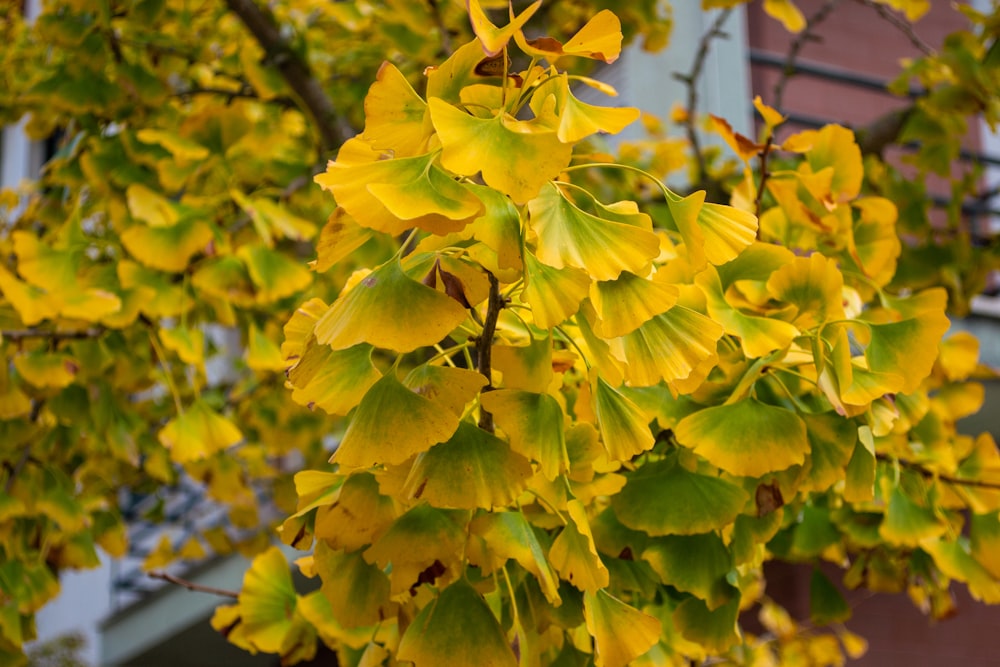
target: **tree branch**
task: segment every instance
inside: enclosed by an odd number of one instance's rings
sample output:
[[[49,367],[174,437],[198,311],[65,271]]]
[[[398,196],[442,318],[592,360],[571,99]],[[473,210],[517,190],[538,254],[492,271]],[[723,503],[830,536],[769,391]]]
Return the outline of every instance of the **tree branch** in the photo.
[[[972,479],[964,479],[936,472],[923,467],[920,464],[891,457],[885,454],[877,453],[876,459],[883,462],[896,464],[897,463],[907,469],[917,473],[926,478],[939,480],[951,484],[962,486],[988,489],[995,490],[1000,490],[1000,482],[992,482],[984,480]]]
[[[20,330],[4,330],[0,331],[0,339],[14,341],[18,341],[35,338],[44,339],[52,341],[71,340],[78,340],[98,337],[104,333],[106,329],[102,327],[93,327],[95,328],[71,331],[55,331],[37,328],[32,328]]]
[[[911,24],[891,12],[886,6],[878,4],[870,0],[857,0],[862,4],[867,6],[874,10],[877,14],[906,36],[913,46],[925,55],[934,55],[934,49],[930,46],[916,34]]]
[[[490,287],[487,309],[483,325],[483,330],[477,341],[477,371],[486,377],[488,384],[483,392],[492,390],[492,365],[491,356],[493,340],[500,312],[504,306],[504,301],[499,290],[499,281],[493,274],[488,272]],[[480,412],[479,427],[491,433],[494,432],[493,415],[481,407]]]
[[[696,129],[696,112],[698,101],[697,83],[700,77],[709,52],[710,43],[713,39],[729,36],[722,30],[722,26],[732,13],[732,9],[728,8],[721,11],[711,25],[709,29],[701,38],[698,50],[692,63],[692,67],[688,74],[674,73],[674,77],[685,84],[687,88],[687,118],[684,124],[688,140],[691,145],[697,170],[697,176],[694,183],[702,183],[705,179],[706,167]]]
[[[330,153],[345,141],[336,122],[337,114],[330,98],[310,72],[308,66],[282,36],[272,17],[259,7],[254,0],[226,0],[227,5],[240,19],[265,51],[268,59],[278,69],[306,112],[311,118],[320,135],[322,150]]]
[[[784,91],[788,81],[795,73],[795,62],[800,52],[807,42],[816,40],[813,30],[828,17],[840,0],[828,0],[820,9],[807,20],[805,27],[791,44],[781,75],[773,90],[773,106],[781,112]]]
[[[872,154],[882,156],[886,148],[896,142],[910,115],[916,109],[912,104],[903,108],[893,110],[879,117],[865,127],[856,128],[855,132],[857,141],[863,155],[868,155]]]
[[[238,599],[239,594],[237,592],[203,585],[163,572],[154,571],[147,574],[150,578],[162,580],[173,584],[178,585],[193,591],[206,593],[228,598]]]

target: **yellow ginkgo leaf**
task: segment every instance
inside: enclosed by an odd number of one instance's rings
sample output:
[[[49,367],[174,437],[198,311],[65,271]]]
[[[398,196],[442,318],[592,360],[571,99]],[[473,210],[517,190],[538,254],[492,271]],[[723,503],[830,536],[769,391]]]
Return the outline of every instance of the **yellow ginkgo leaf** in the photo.
[[[817,252],[808,257],[796,257],[789,263],[777,269],[767,281],[767,290],[775,299],[793,304],[797,311],[791,322],[804,331],[831,320],[840,320],[846,317],[843,305],[843,278],[834,261]]]
[[[709,116],[712,123],[712,129],[724,139],[724,140],[743,162],[748,162],[760,154],[764,146],[753,141],[741,134],[735,131],[725,119],[710,114]]]
[[[619,461],[627,461],[636,455],[653,447],[655,440],[649,427],[650,418],[631,400],[612,387],[596,372],[592,372],[591,383],[594,405],[594,411],[602,440],[610,458]]]
[[[375,383],[363,397],[340,444],[330,460],[346,468],[366,468],[380,464],[398,464],[451,437],[460,423],[455,415],[405,387],[394,377],[394,373],[388,373]]]
[[[716,344],[723,334],[723,327],[711,319],[684,306],[676,305],[665,312],[655,316],[622,338],[622,361],[626,363],[625,376],[632,386],[649,386],[657,384],[661,380],[671,383],[707,373],[710,368],[704,368],[703,364],[715,365],[711,360],[716,356]]]
[[[610,581],[609,571],[603,563],[597,551],[584,505],[579,499],[572,499],[567,504],[567,512],[570,520],[553,542],[549,554],[549,561],[564,580],[568,581],[580,590],[592,593],[607,586]]]
[[[220,415],[202,401],[197,401],[167,423],[159,433],[158,437],[161,444],[170,451],[171,458],[178,463],[186,463],[203,459],[238,443],[243,440],[243,435],[231,421]]]
[[[572,268],[559,269],[540,262],[531,252],[525,252],[524,258],[525,274],[525,285],[523,297],[531,308],[531,312],[535,323],[540,327],[547,329],[558,325],[576,313],[588,292],[591,280],[583,270]]]
[[[391,150],[396,158],[416,156],[427,152],[429,140],[433,132],[426,103],[414,90],[396,66],[386,60],[379,69],[375,81],[370,87],[364,102],[365,118],[365,128],[361,138],[377,150]]]
[[[342,207],[338,207],[330,216],[327,222],[321,230],[319,238],[316,244],[317,259],[309,263],[310,269],[317,272],[324,272],[348,256],[363,245],[374,236],[374,230],[358,225]]]
[[[526,8],[521,14],[515,17],[511,8],[511,22],[503,28],[499,28],[492,23],[481,6],[480,0],[467,0],[466,4],[473,30],[481,43],[483,51],[489,56],[493,56],[501,52],[506,46],[509,41],[527,22],[542,4],[541,0],[537,0]]]
[[[485,376],[476,371],[439,365],[423,364],[410,372],[403,381],[403,385],[415,393],[428,399],[451,411],[457,417],[462,417],[466,406],[488,382]]]
[[[423,155],[386,160],[371,154],[368,161],[359,162],[345,161],[342,157],[328,164],[327,172],[317,175],[314,179],[320,186],[332,192],[338,203],[361,225],[390,234],[398,234],[416,226],[438,234],[460,230],[482,211],[482,204],[470,189],[455,180],[434,163],[435,153]]]
[[[519,120],[504,112],[492,118],[477,118],[440,99],[430,98],[429,103],[432,120],[442,144],[441,164],[447,169],[461,175],[472,176],[480,172],[486,184],[509,196],[516,203],[523,203],[536,196],[544,184],[559,174],[570,162],[573,146],[561,142],[557,136],[558,120],[550,106],[536,112],[536,118],[529,121]],[[490,155],[491,159],[483,161],[483,155]]]
[[[938,362],[946,377],[952,382],[965,380],[974,372],[978,364],[980,345],[979,339],[969,332],[958,331],[949,335],[947,339],[943,340],[939,346],[939,355]]]
[[[617,60],[621,51],[622,35],[620,19],[611,11],[605,8],[595,15],[572,37],[564,44],[550,37],[527,40],[522,32],[517,32],[514,37],[518,45],[528,55],[545,58],[551,61],[562,56],[577,56],[600,60],[609,64]]]
[[[512,450],[539,464],[540,471],[549,481],[568,470],[569,464],[563,425],[564,419],[562,408],[554,398],[546,394],[504,389],[486,393],[481,397],[482,407],[493,414],[496,423],[509,438]]]
[[[787,31],[794,33],[798,33],[805,27],[806,21],[804,16],[800,10],[795,6],[791,0],[764,0],[764,11],[773,18],[781,22]]]
[[[803,463],[810,448],[805,424],[795,412],[779,407],[765,404],[753,398],[747,398],[732,404],[716,406],[697,411],[681,420],[674,430],[678,442],[690,448],[714,465],[734,475],[757,477]]]
[[[25,325],[32,326],[43,321],[54,317],[58,314],[59,302],[56,298],[40,288],[20,280],[4,268],[0,266],[0,291],[15,309]]]
[[[552,95],[556,101],[556,113],[559,117],[557,136],[563,143],[575,143],[595,133],[617,134],[641,115],[639,109],[628,107],[612,107],[596,106],[585,103],[576,98],[570,89],[568,75],[563,73],[547,80],[536,89],[531,101],[531,107],[537,113],[542,112],[547,96]]]
[[[677,301],[679,290],[675,285],[652,281],[628,272],[622,272],[616,280],[592,283],[590,290],[590,299],[598,319],[594,325],[594,332],[604,338],[613,338],[627,334],[654,317],[671,309]]]
[[[418,456],[404,484],[403,493],[413,499],[423,499],[435,507],[453,509],[490,509],[507,506],[519,496],[532,472],[531,466],[527,459],[512,450],[510,446],[495,436],[467,422],[461,422],[454,434],[448,441],[436,445]]]
[[[322,300],[318,298],[313,298],[297,307],[283,328],[285,339],[281,346],[282,356],[288,361],[293,362],[303,354],[313,335],[313,331],[316,323],[328,309],[328,305]]]
[[[470,539],[468,545],[470,561],[478,565],[486,575],[502,568],[511,557],[528,571],[535,575],[546,599],[558,606],[560,602],[557,576],[548,562],[541,544],[532,527],[521,512],[502,512],[484,513],[474,519],[469,526],[469,535],[479,539]]]
[[[256,302],[260,305],[270,304],[304,289],[311,283],[313,278],[310,272],[298,262],[284,254],[262,244],[242,246],[237,252],[237,256],[244,261],[249,275],[256,288]]]
[[[557,185],[550,183],[542,188],[538,196],[528,203],[531,227],[538,235],[537,257],[544,263],[557,268],[572,267],[582,269],[596,280],[614,280],[624,271],[640,274],[645,273],[653,259],[659,255],[659,239],[653,231],[649,217],[639,212],[601,206],[595,199],[591,203],[599,210],[597,215],[586,212],[574,204]]]
[[[368,626],[379,622],[393,615],[395,605],[390,601],[390,581],[382,569],[363,558],[361,552],[351,552],[335,551],[321,541],[316,544],[315,560],[316,571],[322,580],[321,591],[329,602],[331,617],[346,629]]]
[[[763,103],[760,95],[756,95],[753,101],[754,107],[761,116],[764,121],[765,125],[768,129],[773,131],[773,129],[784,122],[786,118],[780,114],[777,110]]]
[[[584,614],[588,631],[595,641],[595,654],[594,658],[596,667],[626,667],[636,658],[645,653],[658,642],[662,628],[659,620],[632,607],[603,590],[585,592],[584,598]]]
[[[314,526],[315,535],[318,540],[324,540],[331,548],[354,552],[373,543],[388,527],[400,513],[396,499],[380,494],[378,484],[374,476],[366,472],[357,472],[350,475],[339,488],[331,502],[317,507]]]
[[[79,362],[66,353],[52,353],[41,350],[35,350],[13,356],[13,366],[24,380],[33,386],[41,388],[47,387],[60,388],[66,387],[74,381],[80,368]]]
[[[190,328],[182,326],[177,326],[170,329],[159,329],[159,337],[164,347],[176,353],[183,363],[201,367],[204,363],[204,331],[200,328]]]
[[[248,642],[258,650],[273,653],[280,653],[286,636],[292,628],[294,611],[297,599],[287,561],[278,547],[272,547],[255,558],[244,578],[243,586],[238,599],[244,634]]]
[[[869,324],[870,341],[865,351],[868,366],[873,372],[899,373],[904,379],[899,391],[908,394],[914,392],[931,371],[940,341],[950,324],[945,312],[948,296],[944,288],[932,288],[904,298],[890,300],[890,304],[898,314],[897,321]]]
[[[492,353],[493,367],[503,373],[503,386],[508,389],[517,389],[541,393],[547,390],[553,379],[552,358],[552,343],[550,335],[542,338],[530,337],[527,345],[495,345]]]
[[[192,279],[192,284],[199,293],[242,308],[253,307],[256,303],[256,288],[250,277],[246,264],[235,255],[229,255],[211,259],[199,265]],[[167,296],[187,296],[185,290],[170,289],[170,285],[157,285],[155,297],[152,301],[154,312],[161,312],[170,302]],[[142,276],[142,285],[148,285],[151,271]],[[170,294],[177,291],[181,294]]]
[[[499,623],[485,600],[465,579],[460,579],[444,590],[421,610],[401,638],[397,654],[399,660],[413,663],[414,667],[437,667],[443,665],[475,665],[485,667],[515,667],[519,664]]]
[[[363,342],[379,347],[405,352],[436,343],[445,337],[466,318],[466,310],[449,296],[409,278],[403,271],[398,260],[392,259],[370,273],[351,289],[341,294],[331,307],[316,323],[314,332],[318,341],[337,349],[344,349]]]
[[[295,402],[310,408],[317,407],[332,415],[345,415],[357,405],[371,386],[381,377],[371,360],[372,350],[371,345],[361,344],[342,350],[333,350],[328,346],[311,342],[304,350],[288,372],[288,381],[292,389],[292,398]]]
[[[176,204],[142,184],[130,184],[126,190],[126,199],[130,214],[134,219],[151,227],[166,227],[171,226],[179,220],[181,215]]]
[[[830,124],[818,130],[806,130],[786,139],[782,148],[795,152],[805,153],[808,164],[814,174],[829,166],[833,169],[831,187],[835,202],[845,202],[858,196],[863,176],[863,168],[860,151],[852,131],[839,125]]]
[[[167,227],[151,227],[141,224],[134,225],[121,232],[121,241],[130,254],[142,263],[156,269],[173,272],[183,271],[188,265],[194,255],[205,248],[213,238],[213,232],[205,222],[195,219],[186,219]]]
[[[283,371],[289,366],[284,359],[277,344],[255,325],[251,325],[248,332],[248,339],[246,357],[248,368],[259,371]]]
[[[696,191],[686,197],[681,197],[665,189],[670,219],[684,240],[691,266],[697,270],[703,267],[706,260],[715,265],[721,265],[732,260],[755,241],[757,229],[757,218],[752,213],[729,206],[705,202],[705,191]]]

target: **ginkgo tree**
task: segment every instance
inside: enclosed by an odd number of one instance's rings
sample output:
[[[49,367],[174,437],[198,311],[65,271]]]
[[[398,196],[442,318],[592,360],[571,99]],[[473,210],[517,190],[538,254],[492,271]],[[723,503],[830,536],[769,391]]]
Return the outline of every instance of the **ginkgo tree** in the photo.
[[[157,2],[53,5],[30,26],[8,8],[4,114],[30,113],[29,132],[64,138],[35,192],[8,195],[0,281],[4,363],[0,397],[3,462],[0,649],[13,658],[31,632],[31,615],[58,590],[54,571],[96,563],[95,543],[114,555],[125,551],[124,524],[115,504],[119,488],[154,494],[181,475],[203,482],[247,536],[212,530],[155,550],[150,565],[212,549],[257,553],[235,604],[219,607],[211,623],[234,644],[293,664],[330,645],[343,665],[661,665],[713,659],[766,664],[805,655],[824,665],[861,653],[862,640],[837,624],[850,614],[838,588],[817,566],[810,585],[811,624],[834,624],[832,634],[799,628],[767,590],[762,567],[769,560],[846,566],[845,585],[907,593],[935,615],[947,615],[953,579],[984,602],[1000,602],[1000,457],[990,436],[959,436],[954,423],[981,404],[975,338],[946,334],[948,302],[960,311],[977,282],[931,280],[914,269],[926,256],[901,243],[899,229],[927,234],[900,173],[844,126],[786,133],[781,113],[756,99],[761,136],[742,137],[722,118],[706,119],[742,162],[708,172],[729,200],[664,185],[664,142],[639,141],[612,157],[593,139],[638,121],[638,110],[583,102],[581,88],[614,95],[588,65],[614,63],[626,32],[656,48],[666,26],[654,2],[628,3],[621,18],[598,3],[408,3],[275,3],[271,13],[246,0],[179,6]],[[957,117],[996,114],[996,18],[968,11],[974,29],[909,68],[930,91],[892,141],[923,140],[918,168],[933,172],[959,139]],[[257,507],[262,493],[284,510],[279,539],[305,553],[294,565],[319,587],[301,594]],[[984,276],[992,260],[951,255],[952,276]],[[221,378],[206,369],[223,351],[220,325],[240,338]],[[793,2],[764,3],[791,30],[804,28]],[[887,2],[916,18],[922,2]],[[14,79],[17,66],[36,61],[28,82]],[[756,616],[766,634],[754,635],[741,620]]]

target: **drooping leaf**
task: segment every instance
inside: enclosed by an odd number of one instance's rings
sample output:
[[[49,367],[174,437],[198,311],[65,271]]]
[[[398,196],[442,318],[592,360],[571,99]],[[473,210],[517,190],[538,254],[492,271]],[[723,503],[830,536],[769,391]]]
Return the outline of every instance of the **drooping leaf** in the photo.
[[[549,561],[563,579],[567,580],[582,591],[593,593],[608,586],[610,579],[609,573],[597,552],[584,504],[576,498],[567,502],[567,513],[569,521],[552,543],[549,553]]]
[[[669,535],[652,539],[641,555],[642,559],[650,564],[662,582],[684,592],[690,593],[705,601],[711,611],[730,599],[731,589],[725,578],[733,567],[732,556],[716,532],[689,535]]]
[[[576,56],[597,59],[609,64],[615,61],[620,55],[622,39],[621,22],[611,10],[605,9],[592,16],[585,25],[564,44],[550,37],[544,37],[528,40],[520,30],[514,35],[518,45],[526,54],[547,59],[551,62],[562,56]]]
[[[323,272],[328,270],[366,243],[375,234],[372,229],[358,225],[342,207],[338,207],[330,216],[327,222],[321,230],[319,238],[316,244],[317,259],[309,263],[310,268],[317,272]]]
[[[238,600],[244,635],[249,644],[263,652],[280,653],[286,636],[291,629],[297,599],[287,562],[278,547],[272,547],[255,558],[246,574]]]
[[[314,332],[318,341],[337,349],[344,349],[363,342],[375,346],[406,352],[440,341],[466,318],[466,310],[453,299],[444,294],[411,279],[403,272],[398,260],[391,260],[372,272],[352,288],[340,296],[316,324]]]
[[[904,546],[915,547],[925,540],[941,537],[948,529],[948,525],[936,515],[933,510],[918,504],[910,498],[900,485],[891,485],[888,479],[883,479],[883,496],[888,501],[884,519],[879,528],[879,535],[889,543]]]
[[[365,128],[361,137],[377,150],[392,150],[394,157],[411,157],[425,153],[433,128],[430,123],[427,106],[395,65],[387,61],[381,65],[365,99]]]
[[[627,271],[621,273],[616,280],[594,282],[590,289],[590,298],[598,318],[594,325],[595,333],[605,338],[612,338],[626,335],[654,317],[671,309],[677,301],[679,291],[676,286],[642,278]]]
[[[557,326],[576,313],[588,292],[591,281],[587,274],[580,269],[570,268],[559,269],[542,263],[531,252],[524,253],[525,278],[524,297],[529,305],[535,322],[539,327],[546,328]]]
[[[513,451],[539,464],[539,469],[547,479],[552,480],[569,469],[569,463],[563,425],[565,418],[559,403],[550,395],[516,390],[499,390],[485,393],[481,399],[482,407],[492,413],[496,423],[508,437]]]
[[[492,349],[493,367],[503,373],[503,386],[508,389],[516,389],[539,393],[545,392],[552,383],[553,375],[551,337],[537,338],[531,336],[527,345],[497,345]]]
[[[584,594],[584,613],[588,632],[595,638],[595,666],[600,667],[624,667],[653,647],[658,641],[661,630],[661,624],[657,619],[630,606],[603,590],[589,591]]]
[[[682,602],[674,612],[673,619],[677,627],[687,640],[700,644],[710,651],[723,652],[739,641],[739,634],[737,630],[737,620],[741,598],[735,594],[730,601],[712,611],[702,599],[690,598]]]
[[[632,401],[611,386],[598,374],[594,373],[591,384],[594,403],[594,410],[603,443],[611,460],[625,461],[642,452],[651,449],[654,444],[654,438],[649,427],[649,417]]]
[[[678,423],[675,429],[677,440],[720,468],[735,475],[757,477],[803,463],[809,447],[805,423],[791,410],[765,404],[753,398],[747,398],[732,404],[710,407],[687,416]]]
[[[810,581],[810,618],[814,624],[820,625],[844,622],[851,616],[851,609],[839,590],[820,569],[814,567]]]
[[[628,476],[628,480],[622,491],[612,498],[612,506],[620,521],[630,528],[643,531],[651,535],[691,535],[719,529],[732,522],[743,509],[749,498],[741,488],[721,478],[688,471],[673,459],[648,463]]]
[[[412,391],[448,409],[458,417],[463,415],[467,403],[472,400],[487,383],[486,377],[476,371],[439,365],[423,364],[410,372],[403,380],[403,385]]]
[[[515,33],[521,29],[534,14],[541,5],[541,0],[539,0],[525,8],[520,15],[515,16],[511,12],[511,22],[502,28],[499,28],[492,23],[481,6],[481,0],[467,0],[467,7],[473,30],[480,42],[483,50],[488,56],[493,56],[501,52]]]
[[[399,464],[416,454],[424,452],[437,443],[444,442],[454,434],[459,425],[458,419],[451,411],[443,410],[430,400],[408,389],[394,377],[394,373],[388,373],[372,385],[362,399],[339,446],[330,460],[349,468],[366,468],[380,464]]]
[[[292,388],[292,400],[308,407],[319,407],[329,414],[345,415],[359,403],[368,391],[380,379],[380,374],[371,361],[372,349],[370,345],[360,344],[341,350],[332,350],[329,346],[311,343],[288,371],[288,380]]]
[[[551,77],[537,88],[532,97],[531,106],[538,113],[542,111],[549,95],[556,99],[556,113],[559,117],[557,136],[564,143],[572,144],[598,132],[612,134],[617,134],[641,115],[639,109],[630,107],[610,107],[590,105],[581,101],[572,94],[567,73]]]
[[[360,552],[334,551],[321,541],[316,546],[315,558],[316,570],[322,580],[321,591],[329,603],[332,617],[345,628],[356,628],[374,624],[394,615],[394,605],[390,600],[390,581],[380,567],[365,561]]]
[[[653,386],[661,380],[671,383],[684,380],[697,375],[696,371],[704,369],[703,364],[712,360],[716,354],[716,344],[723,334],[723,327],[702,314],[680,305],[676,305],[665,312],[654,317],[623,337],[623,361],[627,360],[625,377],[633,386]]]
[[[470,540],[469,547],[470,561],[478,565],[487,574],[502,568],[508,559],[514,559],[523,567],[537,577],[541,589],[547,600],[557,606],[561,601],[558,590],[558,578],[546,558],[545,553],[534,531],[521,512],[493,512],[482,514],[472,521],[469,528],[470,534],[481,539],[482,547],[477,546],[475,540]]]
[[[400,660],[412,662],[415,667],[437,667],[441,665],[480,665],[484,667],[516,667],[518,662],[506,640],[502,629],[486,602],[464,579],[460,579],[444,590],[421,610],[401,638],[397,655]]]
[[[179,415],[168,422],[160,431],[158,437],[161,444],[169,450],[173,461],[184,463],[203,459],[238,443],[244,439],[239,429],[228,419],[217,413],[203,401],[199,400],[183,410]]]
[[[528,460],[511,449],[509,445],[493,435],[467,422],[460,422],[454,434],[448,441],[434,446],[417,457],[403,487],[403,493],[413,499],[422,498],[435,507],[461,509],[506,507],[519,495],[532,471]]]

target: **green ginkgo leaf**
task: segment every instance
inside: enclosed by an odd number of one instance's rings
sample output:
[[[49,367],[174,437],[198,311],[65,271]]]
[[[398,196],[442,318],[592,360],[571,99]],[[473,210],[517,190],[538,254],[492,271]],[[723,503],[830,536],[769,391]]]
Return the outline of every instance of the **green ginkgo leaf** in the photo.
[[[663,380],[668,383],[689,378],[705,362],[716,355],[717,342],[723,336],[723,327],[702,314],[680,305],[676,305],[665,312],[654,317],[623,337],[624,360],[628,360],[625,375],[632,386],[652,386]]]
[[[411,662],[417,667],[439,667],[443,665],[475,665],[485,667],[516,667],[518,662],[505,637],[502,628],[485,600],[463,579],[459,579],[444,590],[421,610],[401,638],[397,654],[398,660]]]
[[[362,246],[374,236],[374,231],[369,228],[360,226],[342,207],[338,207],[330,216],[327,222],[321,230],[319,238],[316,243],[317,259],[309,262],[310,269],[317,272],[325,272]]]
[[[316,323],[314,333],[320,343],[329,345],[335,349],[344,349],[360,343],[405,352],[436,343],[445,337],[465,319],[466,311],[458,302],[447,295],[411,279],[403,272],[398,260],[393,259],[376,269],[346,292],[342,293],[326,313]]]
[[[584,211],[566,197],[565,192],[553,183],[547,183],[528,205],[531,227],[538,236],[536,255],[541,262],[557,268],[572,267],[584,270],[595,280],[607,281],[616,279],[624,271],[640,274],[647,272],[651,262],[659,253],[659,238],[653,233],[649,217],[635,210],[619,210],[601,206],[596,200],[591,201],[600,214],[596,215]]]
[[[75,380],[80,367],[79,362],[68,354],[51,352],[39,349],[20,354],[13,357],[13,365],[21,377],[30,384],[39,388],[63,388],[68,386]]]
[[[814,568],[811,576],[809,589],[810,595],[810,620],[817,625],[822,625],[830,623],[842,623],[851,617],[851,609],[841,592],[820,569]]]
[[[870,342],[864,353],[871,371],[899,373],[904,383],[897,389],[902,393],[913,393],[930,372],[937,354],[937,346],[950,324],[944,311],[948,296],[944,288],[935,288],[918,293],[905,300],[901,299],[891,304],[906,318],[899,321],[870,325]]]
[[[940,537],[948,530],[948,524],[944,521],[930,508],[922,506],[910,498],[900,485],[895,485],[887,478],[882,478],[882,493],[887,502],[887,506],[884,519],[879,527],[879,534],[883,539],[892,544],[907,547],[915,547],[925,540]]]
[[[360,552],[346,552],[333,550],[318,540],[314,559],[316,570],[322,580],[321,591],[329,602],[332,617],[342,626],[349,629],[371,625],[395,615],[394,605],[390,600],[390,580],[380,567],[366,561]]]
[[[503,567],[507,560],[514,559],[526,570],[534,574],[544,595],[549,602],[557,606],[561,603],[558,580],[533,529],[522,512],[495,512],[482,514],[472,521],[469,527],[469,534],[478,538],[480,542],[471,539],[468,547],[470,561],[478,565],[486,575]]]
[[[498,270],[510,269],[520,271],[523,267],[521,256],[522,250],[520,215],[513,203],[507,196],[491,188],[475,184],[467,185],[484,204],[484,212],[465,228],[465,232],[469,233],[495,253]]]
[[[726,581],[726,576],[733,567],[733,558],[717,532],[689,535],[667,535],[650,540],[641,556],[659,576],[662,583],[669,585],[680,591],[690,593],[705,601],[709,609],[714,610],[731,598],[731,587]]]
[[[248,245],[240,248],[236,254],[245,262],[251,280],[256,288],[256,302],[261,305],[268,304],[301,291],[312,283],[312,275],[308,269],[290,257],[264,245]]]
[[[776,270],[767,281],[767,289],[776,299],[793,304],[797,310],[792,323],[804,331],[831,320],[841,320],[845,318],[843,303],[843,278],[834,261],[827,258],[818,251],[807,257],[794,257],[792,261]]]
[[[756,216],[748,212],[729,206],[705,202],[706,192],[696,191],[686,197],[681,197],[665,189],[670,220],[682,237],[688,252],[688,258],[693,268],[699,270],[704,267],[706,261],[714,265],[721,265],[735,258],[756,239],[758,222]]]
[[[740,597],[737,593],[730,601],[711,611],[704,601],[698,598],[690,598],[682,602],[675,611],[673,617],[674,623],[683,636],[690,641],[700,644],[710,651],[721,653],[740,641],[740,637],[737,624],[740,602]]]
[[[550,481],[568,470],[569,463],[563,426],[565,419],[561,406],[552,396],[533,392],[505,389],[484,393],[481,399],[482,407],[492,413],[496,423],[508,437],[513,451],[539,464],[539,470]]]
[[[459,103],[461,92],[466,89],[472,84],[482,82],[482,77],[474,72],[478,64],[483,58],[483,50],[481,42],[476,38],[460,47],[445,60],[440,66],[426,68],[427,82],[426,99],[439,98],[450,103]]]
[[[559,325],[578,311],[581,303],[587,295],[591,281],[586,272],[573,268],[558,269],[542,263],[530,252],[524,252],[525,284],[523,297],[530,306],[534,321],[539,327],[547,329]]]
[[[813,414],[804,414],[800,415],[806,425],[810,448],[808,469],[807,473],[809,482],[812,488],[818,491],[824,491],[844,477],[844,471],[854,451],[854,447],[858,437],[856,424],[833,412]]]
[[[367,392],[381,376],[371,360],[372,347],[363,343],[343,350],[333,350],[328,346],[312,342],[288,372],[288,381],[292,388],[292,399],[297,403],[311,408],[318,407],[331,415],[345,415],[358,405]]]
[[[621,273],[616,280],[594,282],[590,289],[590,299],[597,317],[593,331],[604,338],[613,338],[627,334],[652,318],[671,309],[677,301],[679,290],[676,285],[668,284],[647,279],[626,271]]]
[[[461,422],[454,434],[448,441],[434,446],[417,457],[403,487],[403,493],[413,499],[422,498],[435,507],[460,509],[491,508],[507,506],[520,494],[532,472],[529,460],[511,450],[509,445],[495,436],[467,422]]]
[[[451,411],[457,417],[462,417],[466,406],[488,382],[486,377],[476,371],[439,365],[423,364],[410,372],[403,380],[403,385],[415,393],[428,399]]]
[[[865,425],[858,428],[858,439],[845,473],[844,499],[850,502],[864,502],[872,500],[874,496],[874,486],[876,471],[876,465],[875,446],[870,427]]]
[[[379,537],[398,515],[397,502],[392,498],[380,494],[377,481],[372,474],[365,472],[354,472],[338,489],[335,497],[329,498],[330,502],[318,506],[313,527],[316,539],[325,541],[331,548],[352,551],[366,547]]]
[[[596,106],[585,103],[576,98],[570,89],[568,74],[564,73],[550,77],[535,89],[530,107],[537,112],[541,111],[546,97],[550,95],[554,96],[556,101],[556,112],[559,117],[559,125],[557,135],[560,141],[572,144],[598,132],[616,134],[637,119],[640,114],[639,109],[630,107],[612,107]]]
[[[171,420],[160,430],[158,437],[161,444],[170,451],[171,458],[179,464],[203,459],[238,443],[244,439],[239,429],[229,420],[217,413],[200,399],[182,411],[178,416]]]
[[[258,650],[270,653],[280,653],[286,637],[292,628],[297,599],[287,561],[278,547],[272,547],[255,558],[245,576],[238,600],[244,635],[249,643]]]
[[[478,118],[463,111],[440,99],[431,97],[429,101],[431,117],[443,148],[441,159],[442,165],[451,172],[466,176],[473,176],[481,171],[486,184],[509,196],[516,203],[523,203],[535,197],[544,184],[555,177],[569,164],[573,146],[560,142],[556,132],[558,120],[548,108],[529,121],[519,120],[503,112],[492,118]],[[483,160],[482,155],[490,155],[491,159]]]
[[[434,164],[435,152],[425,155],[387,160],[383,159],[364,162],[345,161],[341,158],[329,164],[326,172],[315,177],[317,183],[332,192],[338,203],[361,225],[390,234],[398,234],[413,227],[418,227],[439,234],[460,230],[482,211],[482,203],[469,188],[456,181]]]
[[[960,538],[956,541],[940,539],[928,540],[921,544],[921,549],[930,554],[937,566],[946,576],[966,583],[973,598],[989,604],[1000,604],[1000,585],[980,563],[976,561],[970,553],[966,538]]]
[[[630,606],[603,590],[592,592],[588,591],[584,595],[584,613],[588,632],[594,637],[595,645],[594,660],[596,667],[624,667],[646,652],[658,642],[661,631],[661,624],[659,620]]]
[[[213,238],[212,230],[204,221],[190,218],[167,227],[152,227],[141,224],[134,225],[121,232],[121,241],[130,254],[146,266],[165,271],[178,272],[185,269],[194,255],[205,248]]]
[[[661,461],[648,463],[628,475],[628,481],[622,491],[612,498],[612,506],[621,523],[630,528],[643,531],[654,536],[675,534],[688,535],[718,530],[729,524],[741,513],[749,498],[743,489],[721,478],[692,472],[677,463],[676,457]]]
[[[210,259],[199,265],[194,274],[191,282],[199,293],[240,308],[248,308],[256,305],[256,286],[251,279],[246,264],[234,254]],[[169,284],[155,290],[155,296],[152,300],[152,306],[144,306],[144,309],[150,307],[155,311],[162,311],[163,306],[170,302]],[[129,274],[136,274],[135,279],[141,279],[143,287],[149,284],[152,270],[144,275],[133,269],[128,269]]]
[[[411,391],[398,381],[391,371],[373,384],[362,399],[331,461],[347,468],[366,468],[381,464],[398,464],[450,438],[459,425],[459,420],[452,412],[442,409],[432,401]]]
[[[611,460],[625,461],[642,452],[651,449],[655,442],[649,424],[650,418],[633,402],[611,386],[595,373],[591,383],[594,405],[594,410],[603,443]]]
[[[753,398],[746,398],[735,403],[707,408],[694,413],[682,419],[675,428],[675,435],[679,443],[689,447],[714,465],[734,475],[757,477],[803,463],[810,448],[805,424],[799,416],[790,410],[765,404]]]
[[[610,575],[597,552],[585,507],[579,499],[572,499],[567,504],[568,523],[554,540],[549,552],[549,561],[564,580],[568,581],[580,590],[592,593],[604,588],[610,583]]]
[[[797,327],[790,323],[770,317],[745,314],[727,302],[719,275],[713,267],[710,266],[696,277],[696,283],[706,296],[709,315],[717,322],[723,326],[726,333],[739,337],[741,346],[748,357],[756,358],[788,346],[799,333]]]

